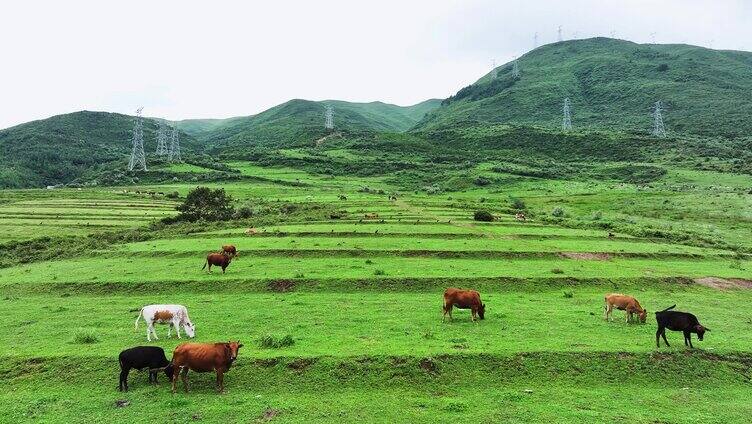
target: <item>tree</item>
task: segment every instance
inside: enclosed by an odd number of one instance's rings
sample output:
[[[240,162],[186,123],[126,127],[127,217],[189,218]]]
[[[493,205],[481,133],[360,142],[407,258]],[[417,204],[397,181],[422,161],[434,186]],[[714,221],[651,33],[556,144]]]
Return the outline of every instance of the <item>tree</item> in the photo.
[[[177,209],[180,213],[176,220],[195,221],[202,219],[208,221],[214,221],[231,219],[234,210],[232,206],[232,197],[226,194],[223,188],[213,190],[207,187],[197,187],[189,192],[185,200]]]

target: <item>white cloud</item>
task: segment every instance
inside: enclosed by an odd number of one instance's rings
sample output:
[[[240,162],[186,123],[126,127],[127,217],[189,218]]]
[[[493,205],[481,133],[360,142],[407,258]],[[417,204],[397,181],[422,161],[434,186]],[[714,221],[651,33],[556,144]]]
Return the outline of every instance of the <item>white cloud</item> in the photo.
[[[4,40],[0,54],[0,127],[83,109],[130,113],[142,104],[147,115],[179,119],[195,117],[223,117],[253,114],[292,98],[324,99],[331,98],[355,101],[379,100],[406,105],[434,97],[446,97],[486,72],[493,58],[500,64],[531,48],[533,32],[539,32],[541,43],[555,41],[557,25],[562,24],[566,38],[606,35],[615,30],[618,37],[646,43],[654,31],[658,42],[685,42],[707,46],[714,39],[714,48],[749,49],[744,43],[752,39],[752,9],[747,1],[650,0],[493,1],[489,0],[351,1],[139,1],[49,1],[4,2],[0,7],[0,37]]]

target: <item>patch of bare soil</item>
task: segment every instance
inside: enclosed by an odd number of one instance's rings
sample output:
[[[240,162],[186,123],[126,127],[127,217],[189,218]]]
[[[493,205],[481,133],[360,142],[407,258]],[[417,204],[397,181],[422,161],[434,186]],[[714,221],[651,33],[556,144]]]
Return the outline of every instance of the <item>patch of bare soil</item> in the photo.
[[[432,358],[423,358],[420,362],[420,368],[429,373],[430,374],[437,374],[438,372],[438,366],[434,361]]]
[[[727,279],[716,277],[706,277],[702,278],[693,279],[695,283],[716,289],[721,290],[740,288],[752,289],[752,280],[740,279]]]
[[[599,260],[603,261],[612,259],[612,255],[605,253],[580,252],[561,252],[560,256],[570,259],[581,260]]]
[[[293,290],[295,286],[295,282],[291,280],[277,280],[270,282],[267,286],[269,290],[277,292],[285,292]]]
[[[287,367],[293,370],[301,372],[306,370],[310,366],[314,364],[316,360],[312,358],[300,358],[288,363]]]
[[[280,411],[276,409],[271,408],[267,408],[256,420],[256,422],[266,422],[270,421],[278,415],[280,414]]]

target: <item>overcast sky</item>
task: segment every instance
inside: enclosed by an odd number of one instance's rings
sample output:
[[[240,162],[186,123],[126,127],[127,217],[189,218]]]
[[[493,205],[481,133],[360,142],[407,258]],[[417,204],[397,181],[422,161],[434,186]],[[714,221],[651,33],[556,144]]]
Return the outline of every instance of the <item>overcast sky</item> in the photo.
[[[489,71],[493,59],[501,64],[531,49],[535,31],[541,44],[555,41],[557,26],[563,26],[564,39],[611,35],[638,42],[650,42],[653,32],[657,43],[686,43],[728,49],[752,50],[752,1],[748,0],[466,0],[220,1],[95,1],[20,0],[0,2],[0,129],[30,120],[86,109],[130,113],[143,104],[145,115],[173,119],[223,117],[254,114],[292,98],[335,99],[364,102],[377,100],[406,106],[430,98],[445,98]]]

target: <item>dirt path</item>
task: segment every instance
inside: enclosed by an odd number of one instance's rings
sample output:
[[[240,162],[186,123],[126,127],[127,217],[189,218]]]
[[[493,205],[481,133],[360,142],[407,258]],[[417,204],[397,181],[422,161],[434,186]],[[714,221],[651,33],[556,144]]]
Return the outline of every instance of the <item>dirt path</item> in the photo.
[[[341,137],[341,133],[337,132],[338,133],[333,133],[320,138],[321,139],[316,140],[315,145],[316,147],[320,147],[324,142],[330,138],[337,137]]]

